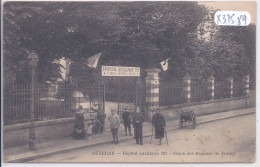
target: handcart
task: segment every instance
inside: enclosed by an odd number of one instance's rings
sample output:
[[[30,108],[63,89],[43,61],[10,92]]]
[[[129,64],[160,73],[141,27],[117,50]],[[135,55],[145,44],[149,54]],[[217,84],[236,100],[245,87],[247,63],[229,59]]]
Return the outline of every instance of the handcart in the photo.
[[[194,112],[195,111],[181,111],[180,113],[180,117],[179,124],[180,128],[186,127],[188,126],[186,126],[188,122],[189,127],[190,125],[194,130],[196,126],[196,116]]]

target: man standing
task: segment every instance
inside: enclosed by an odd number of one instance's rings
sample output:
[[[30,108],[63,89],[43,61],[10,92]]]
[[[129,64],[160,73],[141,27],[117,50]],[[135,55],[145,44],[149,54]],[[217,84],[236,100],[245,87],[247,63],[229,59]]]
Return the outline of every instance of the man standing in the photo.
[[[152,126],[155,127],[155,138],[158,139],[159,139],[159,145],[161,145],[161,141],[164,136],[164,135],[166,124],[165,120],[162,114],[160,114],[158,109],[156,109],[156,113],[153,115],[152,120]]]
[[[129,131],[129,135],[132,136],[131,131],[131,124],[132,120],[130,112],[129,113],[125,107],[125,110],[122,116],[123,121],[125,130],[125,136],[127,136],[127,129]]]
[[[111,114],[112,113],[110,117],[108,119],[110,123],[110,126],[113,138],[113,143],[118,144],[118,134],[117,136],[119,125],[120,127],[120,121],[119,116],[114,112],[116,112],[115,110],[111,110]]]
[[[140,114],[140,110],[137,106],[136,111],[136,112],[133,117],[133,121],[134,131],[135,135],[136,143],[137,144],[143,145],[142,136],[143,138],[142,133],[142,124],[144,120],[144,118],[142,114],[141,112]]]

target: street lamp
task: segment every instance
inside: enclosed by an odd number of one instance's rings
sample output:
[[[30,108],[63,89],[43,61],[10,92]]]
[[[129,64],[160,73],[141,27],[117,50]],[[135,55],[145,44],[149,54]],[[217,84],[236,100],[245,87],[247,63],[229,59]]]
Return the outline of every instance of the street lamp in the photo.
[[[30,150],[34,150],[36,149],[35,144],[35,132],[34,115],[34,103],[35,87],[35,71],[37,66],[38,60],[39,59],[37,54],[33,51],[29,54],[28,59],[30,59],[30,60],[29,64],[32,69],[32,80],[31,95],[31,99],[30,116],[30,121],[29,138],[29,148]]]

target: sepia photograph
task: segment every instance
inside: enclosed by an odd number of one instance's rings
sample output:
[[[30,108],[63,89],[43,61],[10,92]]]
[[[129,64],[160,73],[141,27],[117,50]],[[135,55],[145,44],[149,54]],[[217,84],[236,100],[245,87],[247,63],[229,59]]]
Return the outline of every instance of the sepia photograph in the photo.
[[[256,1],[3,1],[2,6],[2,31],[1,62],[2,72],[1,93],[2,137],[2,161],[9,164],[20,163],[183,163],[254,163],[256,159],[256,6]]]

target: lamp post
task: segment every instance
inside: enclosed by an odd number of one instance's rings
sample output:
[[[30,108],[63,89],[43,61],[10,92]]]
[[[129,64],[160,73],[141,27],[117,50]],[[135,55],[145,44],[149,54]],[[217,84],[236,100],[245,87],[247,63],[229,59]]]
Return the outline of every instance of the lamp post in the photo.
[[[34,51],[29,54],[28,59],[30,59],[30,60],[29,64],[32,69],[32,77],[31,94],[31,98],[30,115],[30,121],[29,138],[29,148],[30,150],[34,150],[36,149],[35,144],[35,132],[34,115],[34,106],[35,84],[35,71],[37,66],[38,60],[38,56]]]

